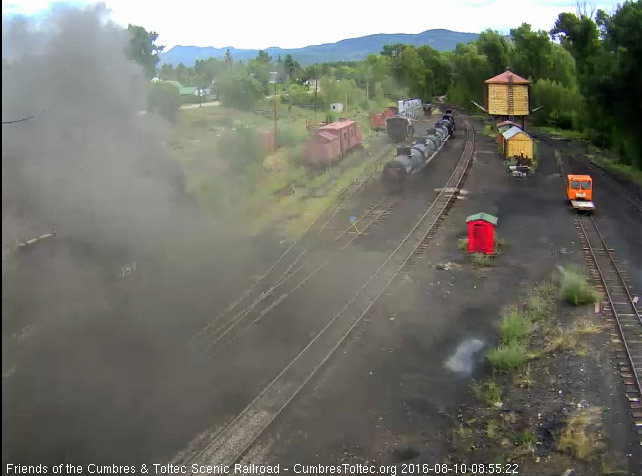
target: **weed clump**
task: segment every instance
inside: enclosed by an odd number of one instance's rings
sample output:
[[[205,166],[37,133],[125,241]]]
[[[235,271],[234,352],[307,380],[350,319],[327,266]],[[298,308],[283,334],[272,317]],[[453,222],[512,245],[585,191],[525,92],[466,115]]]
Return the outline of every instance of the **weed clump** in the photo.
[[[487,405],[492,407],[501,402],[502,394],[501,387],[491,380],[488,380],[482,383],[476,382],[471,383],[471,389],[476,398],[480,399],[482,401]]]
[[[471,259],[474,266],[481,267],[486,267],[491,265],[491,256],[486,254],[480,253],[475,253],[471,255]]]
[[[515,308],[511,308],[506,316],[504,316],[501,322],[500,327],[501,336],[502,340],[505,344],[518,343],[524,342],[529,336],[531,329],[531,324],[529,320],[519,314]]]
[[[593,303],[598,299],[598,293],[588,282],[586,275],[579,269],[572,267],[565,267],[560,269],[561,277],[561,298],[568,303],[576,306]]]
[[[498,347],[492,349],[488,352],[487,357],[492,366],[497,370],[503,372],[513,371],[519,368],[527,359],[526,348],[522,343],[516,342],[502,344]]]
[[[601,410],[598,408],[589,408],[568,419],[564,428],[561,432],[557,443],[557,447],[559,451],[571,453],[574,457],[583,460],[590,460],[595,458],[596,452],[599,448],[599,441],[597,435],[598,429],[601,424]]]

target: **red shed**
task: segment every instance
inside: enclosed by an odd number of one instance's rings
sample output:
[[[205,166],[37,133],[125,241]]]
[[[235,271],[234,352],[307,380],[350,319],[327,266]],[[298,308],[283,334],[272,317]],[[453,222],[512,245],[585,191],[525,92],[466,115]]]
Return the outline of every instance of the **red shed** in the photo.
[[[483,212],[469,216],[466,221],[468,225],[468,252],[473,253],[478,252],[486,254],[493,254],[495,246],[495,228],[497,224],[497,217]]]

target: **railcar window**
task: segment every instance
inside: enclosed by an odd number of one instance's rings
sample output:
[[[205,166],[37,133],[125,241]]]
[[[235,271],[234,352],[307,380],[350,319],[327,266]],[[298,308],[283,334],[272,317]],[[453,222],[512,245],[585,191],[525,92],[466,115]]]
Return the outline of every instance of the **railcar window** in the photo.
[[[591,186],[591,182],[589,181],[583,181],[581,185],[583,190],[590,190]]]
[[[574,189],[580,189],[580,182],[578,181],[572,181],[571,184],[571,188]]]

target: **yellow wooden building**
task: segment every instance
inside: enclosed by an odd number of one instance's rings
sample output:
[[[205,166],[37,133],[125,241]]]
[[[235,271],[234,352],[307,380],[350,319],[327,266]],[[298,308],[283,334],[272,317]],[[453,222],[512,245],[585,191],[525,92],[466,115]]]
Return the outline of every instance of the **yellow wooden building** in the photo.
[[[485,90],[486,108],[489,115],[498,116],[511,120],[521,117],[522,129],[524,124],[524,117],[528,115],[530,110],[529,93],[530,81],[519,76],[508,70],[503,73],[485,81],[487,86]]]
[[[503,139],[503,149],[505,158],[520,157],[523,153],[523,157],[532,160],[534,157],[534,147],[532,138],[518,127],[514,126],[502,133]]]

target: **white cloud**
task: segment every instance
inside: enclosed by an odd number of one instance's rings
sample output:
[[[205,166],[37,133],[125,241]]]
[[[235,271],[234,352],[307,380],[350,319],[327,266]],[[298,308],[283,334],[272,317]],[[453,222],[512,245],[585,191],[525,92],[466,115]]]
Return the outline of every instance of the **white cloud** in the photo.
[[[417,33],[428,29],[443,28],[457,31],[476,32],[491,28],[506,32],[524,22],[531,23],[535,29],[550,29],[561,11],[576,11],[576,1],[554,0],[464,0],[403,2],[402,6],[388,0],[320,0],[316,1],[290,0],[257,1],[253,0],[192,0],[170,1],[135,0],[104,0],[114,20],[124,25],[132,23],[160,33],[159,42],[169,47],[179,44],[188,45],[247,48],[265,48],[271,46],[290,48],[330,42],[377,33]],[[47,7],[51,3],[45,0],[11,0],[3,3],[3,14],[17,11],[30,15]],[[611,10],[617,2],[597,2],[595,6]]]

